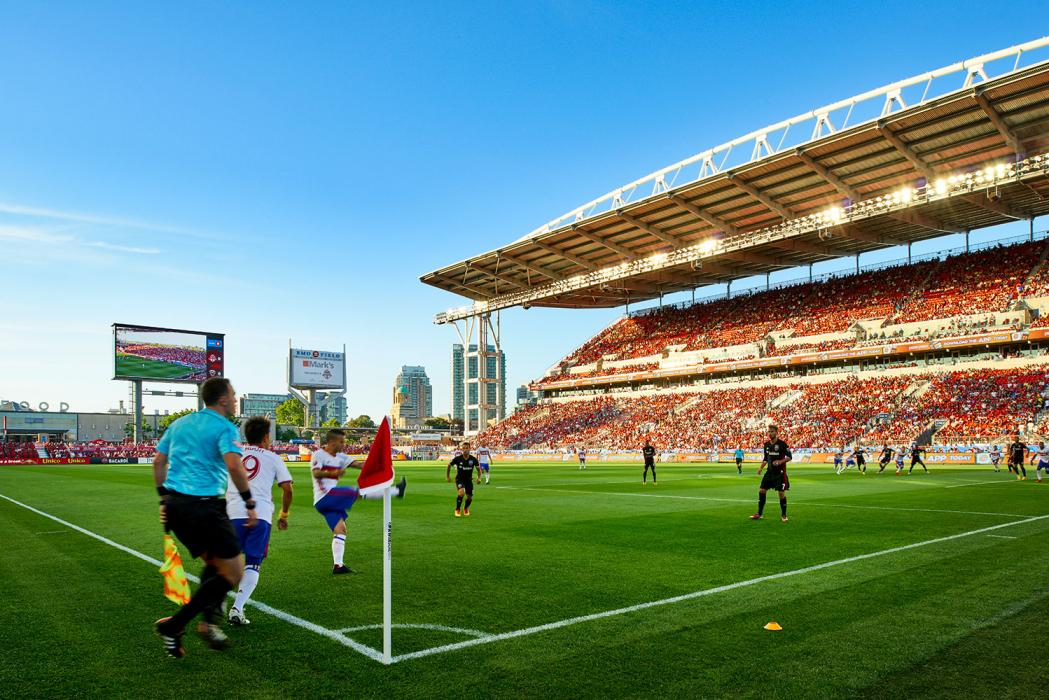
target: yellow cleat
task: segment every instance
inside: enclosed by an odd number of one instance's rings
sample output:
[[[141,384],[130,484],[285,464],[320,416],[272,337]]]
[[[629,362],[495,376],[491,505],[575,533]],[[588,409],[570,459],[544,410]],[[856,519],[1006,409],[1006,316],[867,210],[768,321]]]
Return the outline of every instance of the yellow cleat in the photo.
[[[457,518],[461,517],[461,511],[458,509],[457,508],[454,512],[454,516]]]

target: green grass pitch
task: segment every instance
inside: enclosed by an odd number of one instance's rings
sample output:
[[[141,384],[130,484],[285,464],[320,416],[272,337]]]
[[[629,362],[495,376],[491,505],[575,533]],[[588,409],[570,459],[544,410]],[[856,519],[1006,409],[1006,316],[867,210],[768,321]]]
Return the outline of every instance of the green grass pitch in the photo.
[[[457,628],[396,627],[394,655],[428,654],[384,666],[337,641],[250,607],[251,627],[228,629],[235,646],[222,654],[206,650],[193,633],[187,634],[187,658],[165,658],[150,623],[175,608],[161,596],[161,579],[153,565],[0,497],[0,679],[5,697],[186,697],[206,686],[215,697],[635,697],[1035,697],[1044,693],[1045,620],[1049,612],[1049,484],[1019,483],[985,468],[932,468],[931,474],[834,475],[827,466],[793,466],[789,523],[780,523],[773,493],[763,521],[752,522],[758,481],[751,464],[740,477],[730,465],[661,465],[659,486],[641,486],[639,465],[593,464],[583,473],[573,465],[495,464],[492,484],[477,486],[472,517],[455,520],[453,486],[444,482],[444,465],[404,462],[396,467],[410,482],[406,500],[394,502],[394,624]],[[359,502],[350,515],[347,560],[360,575],[332,578],[329,532],[315,511],[306,470],[295,466],[296,494],[289,532],[274,532],[256,600],[332,631],[366,627],[381,622],[381,503]],[[155,558],[161,556],[161,535],[148,466],[0,466],[0,494]],[[561,622],[702,591],[706,594],[566,624]],[[366,628],[345,635],[374,648],[380,645],[380,631]],[[440,652],[425,651],[470,640],[471,646]],[[779,633],[762,629],[772,619],[783,625]],[[485,638],[522,630],[528,634]]]
[[[176,379],[188,377],[198,371],[177,364],[147,359],[125,354],[116,354],[116,376],[155,379]]]

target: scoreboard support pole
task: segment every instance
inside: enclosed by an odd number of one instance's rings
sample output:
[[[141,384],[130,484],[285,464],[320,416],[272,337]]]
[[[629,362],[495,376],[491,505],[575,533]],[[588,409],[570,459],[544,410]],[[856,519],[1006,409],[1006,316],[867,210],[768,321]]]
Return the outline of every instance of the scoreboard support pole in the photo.
[[[132,380],[132,412],[133,428],[132,435],[133,441],[137,444],[142,443],[142,424],[144,419],[143,412],[143,391],[142,380]]]

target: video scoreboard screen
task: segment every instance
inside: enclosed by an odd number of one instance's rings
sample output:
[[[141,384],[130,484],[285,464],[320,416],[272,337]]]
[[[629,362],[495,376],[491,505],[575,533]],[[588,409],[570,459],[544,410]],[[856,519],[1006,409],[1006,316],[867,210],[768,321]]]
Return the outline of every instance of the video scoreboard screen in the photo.
[[[345,357],[343,352],[334,352],[291,348],[289,362],[289,374],[291,386],[302,389],[321,389],[344,390],[346,384]]]
[[[224,375],[224,334],[164,328],[119,324],[114,324],[114,379],[127,380],[149,380],[198,384],[211,377]]]

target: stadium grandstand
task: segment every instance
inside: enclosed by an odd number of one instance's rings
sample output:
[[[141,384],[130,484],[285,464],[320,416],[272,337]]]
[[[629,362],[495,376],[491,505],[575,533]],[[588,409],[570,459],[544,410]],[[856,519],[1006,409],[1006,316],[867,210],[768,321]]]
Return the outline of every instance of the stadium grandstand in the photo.
[[[966,449],[1002,442],[1015,430],[1038,437],[1049,427],[1049,239],[1034,222],[1049,211],[1049,68],[1045,38],[925,73],[788,119],[676,163],[589,202],[508,245],[426,274],[421,281],[468,298],[470,305],[436,314],[437,324],[457,324],[513,307],[626,308],[627,313],[559,361],[531,385],[541,400],[503,421],[482,426],[479,440],[494,449],[574,449],[637,450],[646,439],[665,452],[758,447],[765,423],[779,423],[798,447],[829,450],[856,444],[931,444],[936,449]],[[1027,222],[1020,237],[971,246],[969,232],[1018,221]],[[965,245],[912,256],[913,244],[961,233]],[[861,267],[861,255],[891,249],[905,250],[905,258]],[[814,264],[851,258],[850,273],[814,276]],[[766,284],[733,293],[733,283],[762,276]],[[689,302],[663,305],[664,295],[692,292]],[[792,269],[801,276],[773,285],[770,275]],[[655,300],[660,305],[631,313],[629,305]],[[724,293],[704,293],[723,284]]]

